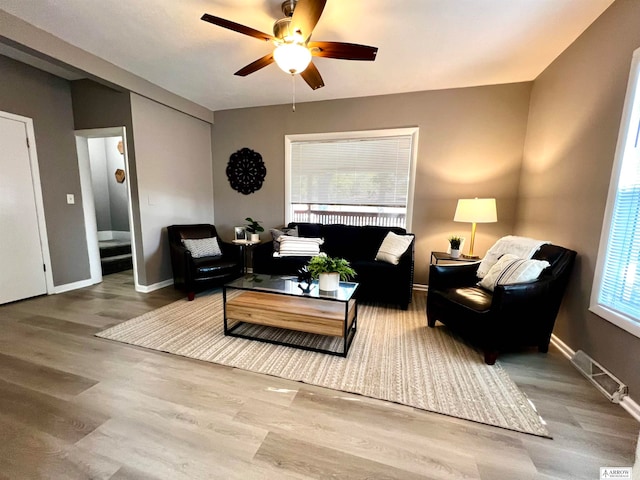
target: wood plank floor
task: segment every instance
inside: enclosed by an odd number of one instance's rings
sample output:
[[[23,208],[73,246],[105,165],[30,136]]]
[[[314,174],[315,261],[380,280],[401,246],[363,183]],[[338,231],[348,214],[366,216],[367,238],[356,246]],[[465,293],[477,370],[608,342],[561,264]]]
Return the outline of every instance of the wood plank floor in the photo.
[[[621,408],[608,402],[553,347],[548,355],[531,352],[504,355],[499,360],[537,407],[554,438],[545,439],[394,404],[94,338],[93,333],[181,298],[172,286],[146,295],[134,292],[131,271],[107,276],[102,284],[80,290],[0,306],[0,479],[330,479],[462,479],[505,480],[598,479],[600,466],[632,466],[639,424]]]

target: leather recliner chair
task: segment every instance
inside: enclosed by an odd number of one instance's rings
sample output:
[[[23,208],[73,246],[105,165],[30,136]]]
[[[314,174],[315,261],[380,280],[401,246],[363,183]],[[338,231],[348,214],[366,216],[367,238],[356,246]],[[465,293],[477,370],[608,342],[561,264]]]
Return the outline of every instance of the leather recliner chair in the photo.
[[[239,246],[221,240],[217,233],[215,226],[208,224],[195,224],[191,225],[174,225],[167,227],[175,288],[180,289],[186,292],[190,301],[194,299],[196,292],[222,285],[242,275],[244,270],[242,251]],[[217,237],[222,256],[192,257],[191,253],[183,244],[182,239],[199,239]]]
[[[527,346],[537,346],[540,352],[547,353],[555,321],[577,252],[559,246],[548,244],[541,247],[531,258],[549,261],[549,265],[536,280],[523,283],[496,286],[493,292],[477,286],[478,279],[476,275],[479,263],[459,265],[431,265],[427,301],[428,327],[434,327],[437,319],[469,341],[483,349],[485,362],[490,365],[495,363],[499,351]]]

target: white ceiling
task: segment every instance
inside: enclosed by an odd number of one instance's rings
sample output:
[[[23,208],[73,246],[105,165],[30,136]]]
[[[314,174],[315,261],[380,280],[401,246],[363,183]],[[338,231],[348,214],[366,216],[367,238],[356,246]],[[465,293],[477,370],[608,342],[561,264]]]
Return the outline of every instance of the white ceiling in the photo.
[[[318,58],[314,60],[323,77],[326,87],[312,92],[301,78],[296,78],[296,101],[300,102],[533,80],[614,1],[609,0],[329,0],[313,35],[314,40],[340,41],[378,46],[379,50],[376,62],[360,62]],[[244,78],[232,75],[235,71],[271,51],[268,43],[200,21],[204,12],[237,22],[270,34],[274,20],[281,17],[279,0],[0,0],[0,8],[66,41],[173,92],[212,110],[289,103],[292,98],[292,81],[274,64]]]

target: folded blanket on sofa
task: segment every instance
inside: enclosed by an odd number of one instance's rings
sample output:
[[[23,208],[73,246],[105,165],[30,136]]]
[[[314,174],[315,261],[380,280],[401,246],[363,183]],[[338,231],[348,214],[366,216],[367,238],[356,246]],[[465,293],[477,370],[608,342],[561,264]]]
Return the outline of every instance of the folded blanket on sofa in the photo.
[[[280,238],[280,248],[279,252],[274,252],[274,257],[297,256],[314,256],[320,254],[320,247],[324,242],[324,240],[320,238],[310,238],[282,235]]]
[[[526,237],[514,236],[509,235],[501,238],[489,249],[479,265],[477,272],[478,278],[484,278],[491,268],[499,259],[503,254],[512,254],[522,259],[530,259],[533,255],[541,246],[550,242],[530,238]]]

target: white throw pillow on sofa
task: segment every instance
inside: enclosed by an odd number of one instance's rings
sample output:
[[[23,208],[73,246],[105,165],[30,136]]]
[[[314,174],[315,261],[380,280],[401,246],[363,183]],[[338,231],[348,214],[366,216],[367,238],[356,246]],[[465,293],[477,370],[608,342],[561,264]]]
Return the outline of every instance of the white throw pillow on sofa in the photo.
[[[388,232],[381,245],[376,255],[375,260],[390,263],[394,265],[398,265],[401,257],[407,249],[413,240],[413,236],[409,235],[398,235],[393,232]]]
[[[320,246],[324,243],[324,239],[318,238],[295,237],[293,236],[283,235],[279,237],[280,243],[280,247],[279,252],[274,252],[274,256],[278,256],[282,257],[289,256],[314,256],[320,254]]]
[[[183,239],[182,241],[185,247],[190,251],[193,258],[199,258],[211,256],[221,256],[222,253],[217,240],[217,237],[209,237],[211,238],[195,239]]]
[[[506,285],[527,282],[537,279],[543,270],[549,266],[549,262],[541,260],[524,259],[512,254],[504,254],[490,269],[478,285],[491,291],[498,285]]]
[[[272,234],[273,242],[274,252],[280,252],[280,241],[283,236],[289,236],[298,237],[298,231],[297,226],[292,228],[283,227],[279,229],[274,228],[270,230],[271,236]]]

